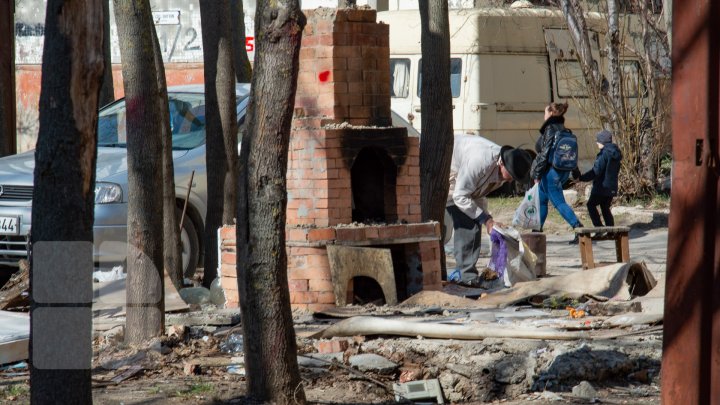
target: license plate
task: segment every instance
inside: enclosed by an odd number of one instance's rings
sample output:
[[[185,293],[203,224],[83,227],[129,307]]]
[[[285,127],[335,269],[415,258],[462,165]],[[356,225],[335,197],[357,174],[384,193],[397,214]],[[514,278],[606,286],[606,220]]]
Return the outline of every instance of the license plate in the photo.
[[[8,217],[0,216],[0,235],[18,235],[20,232],[20,224],[19,217]]]

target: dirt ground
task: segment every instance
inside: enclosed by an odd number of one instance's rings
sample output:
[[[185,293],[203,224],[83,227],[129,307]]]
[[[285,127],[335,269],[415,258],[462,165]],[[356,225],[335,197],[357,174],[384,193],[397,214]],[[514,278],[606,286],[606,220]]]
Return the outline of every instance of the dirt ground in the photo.
[[[446,402],[522,404],[568,404],[591,403],[630,404],[659,403],[662,330],[657,328],[636,329],[627,337],[595,342],[528,341],[521,339],[486,339],[479,341],[463,341],[444,339],[361,337],[343,339],[342,362],[310,359],[303,357],[317,352],[323,341],[308,336],[326,326],[329,320],[306,313],[294,313],[305,396],[311,403],[393,403],[392,383],[438,378],[446,395]],[[169,334],[145,347],[131,348],[122,343],[122,331],[95,337],[93,367],[93,399],[96,404],[227,404],[252,403],[246,396],[239,326],[196,326],[169,329]],[[369,306],[354,309],[359,313],[383,316],[424,312],[429,322],[444,318],[450,323],[469,315],[461,309],[470,307],[471,299],[438,293],[420,293],[402,307]],[[578,271],[578,261],[571,246],[559,252],[551,255],[552,246],[564,246],[571,237],[570,230],[555,213],[551,215],[545,231],[558,245],[549,244],[548,268]],[[29,403],[27,368],[0,369],[0,403]],[[647,208],[617,215],[618,222],[643,230],[637,241],[646,235],[666,234],[667,221],[651,215],[647,221]],[[361,371],[348,365],[348,357],[361,353],[376,353],[397,364],[392,371]],[[511,202],[497,204],[494,213],[496,219],[510,224],[515,205]],[[572,390],[582,381],[589,381],[596,392],[591,397],[578,395]],[[656,275],[664,272],[664,258],[657,258]],[[662,207],[652,212],[665,212]],[[303,360],[313,360],[303,366]]]

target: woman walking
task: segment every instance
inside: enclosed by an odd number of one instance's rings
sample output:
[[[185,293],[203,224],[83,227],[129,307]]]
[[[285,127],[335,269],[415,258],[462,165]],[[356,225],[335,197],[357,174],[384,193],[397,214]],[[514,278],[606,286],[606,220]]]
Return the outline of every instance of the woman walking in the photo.
[[[540,129],[540,137],[536,143],[536,149],[538,153],[531,167],[531,176],[539,187],[539,195],[541,227],[541,232],[548,214],[548,201],[552,203],[566,222],[573,228],[581,227],[583,226],[570,206],[566,203],[563,193],[563,185],[568,179],[572,170],[577,167],[558,169],[552,163],[559,132],[566,131],[564,124],[565,120],[564,115],[568,108],[568,103],[557,103],[553,102],[546,107],[544,117],[545,121]],[[570,244],[578,244],[577,234]]]

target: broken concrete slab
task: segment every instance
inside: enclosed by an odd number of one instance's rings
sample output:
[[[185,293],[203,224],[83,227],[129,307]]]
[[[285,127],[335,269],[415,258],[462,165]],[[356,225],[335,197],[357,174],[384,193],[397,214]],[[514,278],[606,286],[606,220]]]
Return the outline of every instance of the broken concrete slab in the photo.
[[[29,359],[28,349],[30,332],[30,322],[28,313],[24,313],[4,311],[0,311],[0,325],[2,325],[0,332],[0,364],[12,363],[19,361]]]
[[[399,368],[398,364],[391,361],[382,356],[372,353],[364,353],[351,356],[349,359],[349,364],[354,367],[358,368],[360,371],[367,372],[367,371],[380,373],[381,374],[388,374],[393,372]]]

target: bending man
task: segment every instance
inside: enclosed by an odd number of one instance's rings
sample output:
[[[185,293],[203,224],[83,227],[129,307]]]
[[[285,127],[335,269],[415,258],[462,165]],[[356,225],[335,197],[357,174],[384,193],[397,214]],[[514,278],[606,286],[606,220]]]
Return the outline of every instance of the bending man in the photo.
[[[502,147],[482,137],[467,135],[456,135],[450,172],[450,186],[446,209],[453,219],[454,237],[454,254],[456,262],[456,269],[448,274],[448,280],[469,286],[479,286],[481,281],[476,266],[480,254],[481,228],[485,227],[488,234],[491,232],[494,222],[487,208],[486,196],[507,182],[514,180],[524,183],[529,182],[529,173],[533,158],[528,151],[507,146]]]

